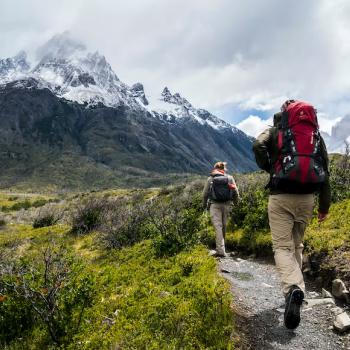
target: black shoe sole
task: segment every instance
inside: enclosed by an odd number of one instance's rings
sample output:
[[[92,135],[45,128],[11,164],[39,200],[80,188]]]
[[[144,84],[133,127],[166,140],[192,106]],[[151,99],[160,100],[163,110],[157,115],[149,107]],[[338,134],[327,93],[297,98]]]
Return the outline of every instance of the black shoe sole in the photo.
[[[300,322],[300,309],[304,298],[304,294],[302,290],[298,289],[295,289],[292,293],[286,305],[284,316],[284,321],[286,328],[290,329],[294,329],[297,328]]]

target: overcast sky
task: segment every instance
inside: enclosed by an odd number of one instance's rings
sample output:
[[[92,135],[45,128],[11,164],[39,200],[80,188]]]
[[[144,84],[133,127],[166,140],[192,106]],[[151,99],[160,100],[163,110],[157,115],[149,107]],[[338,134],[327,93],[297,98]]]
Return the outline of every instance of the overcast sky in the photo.
[[[286,98],[300,98],[311,102],[319,109],[323,129],[328,131],[336,119],[350,112],[350,0],[338,0],[172,0],[0,0],[1,9],[0,22],[0,58],[12,56],[22,49],[32,52],[55,34],[68,30],[87,45],[93,51],[97,50],[106,56],[120,79],[129,85],[139,81],[144,84],[146,93],[157,94],[167,85],[172,92],[179,92],[197,107],[203,107],[234,124],[238,123],[252,134],[275,112]]]

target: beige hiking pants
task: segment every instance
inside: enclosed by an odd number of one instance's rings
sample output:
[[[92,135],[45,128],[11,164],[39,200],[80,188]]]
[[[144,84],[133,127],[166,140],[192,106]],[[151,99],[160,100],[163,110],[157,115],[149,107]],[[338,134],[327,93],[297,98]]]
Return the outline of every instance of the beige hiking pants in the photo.
[[[210,214],[212,223],[215,229],[216,235],[216,250],[217,254],[225,255],[225,239],[226,227],[229,213],[230,209],[230,205],[229,201],[224,203],[211,203],[210,208]]]
[[[272,240],[276,266],[281,278],[282,283],[283,293],[286,295],[292,285],[297,285],[305,292],[305,285],[302,272],[302,262],[303,240],[306,227],[309,222],[312,215],[314,204],[314,194],[278,194],[269,196],[268,211],[270,228],[272,235]]]

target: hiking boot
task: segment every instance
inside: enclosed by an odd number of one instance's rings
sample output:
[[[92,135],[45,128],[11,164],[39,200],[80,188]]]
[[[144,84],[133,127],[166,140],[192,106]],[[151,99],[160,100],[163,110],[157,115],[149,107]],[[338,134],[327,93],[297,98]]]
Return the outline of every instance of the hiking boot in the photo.
[[[293,329],[297,328],[300,322],[300,308],[302,304],[304,298],[304,294],[302,290],[297,286],[293,285],[290,289],[286,297],[286,302],[284,316],[284,323],[287,329]]]

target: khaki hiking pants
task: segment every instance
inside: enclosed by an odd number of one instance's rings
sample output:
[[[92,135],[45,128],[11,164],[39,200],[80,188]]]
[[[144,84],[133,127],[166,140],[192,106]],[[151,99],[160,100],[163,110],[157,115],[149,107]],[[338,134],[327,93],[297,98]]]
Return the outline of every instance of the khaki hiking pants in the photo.
[[[221,255],[225,255],[225,241],[226,227],[228,219],[230,209],[230,205],[229,201],[224,203],[211,203],[210,208],[210,214],[212,223],[215,229],[216,235],[216,253]]]
[[[269,223],[272,235],[272,241],[276,266],[281,278],[282,283],[283,293],[286,295],[292,285],[297,285],[305,292],[305,285],[302,272],[302,261],[303,241],[305,229],[311,218],[314,205],[314,194],[278,194],[269,196],[268,209]]]

